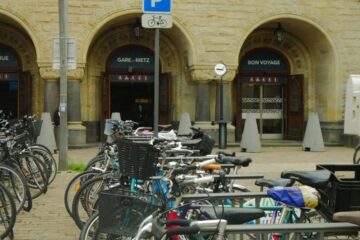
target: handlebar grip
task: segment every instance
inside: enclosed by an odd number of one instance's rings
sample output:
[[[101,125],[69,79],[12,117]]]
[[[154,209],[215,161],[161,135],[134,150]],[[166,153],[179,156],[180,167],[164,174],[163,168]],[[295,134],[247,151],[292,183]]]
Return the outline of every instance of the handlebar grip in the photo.
[[[200,227],[197,225],[192,225],[194,226],[186,227],[177,227],[167,231],[166,234],[167,237],[170,237],[174,235],[185,235],[198,233],[200,231]]]
[[[190,171],[192,170],[196,170],[197,168],[197,166],[195,165],[190,165],[188,166],[174,169],[172,173],[172,175],[185,174]]]
[[[190,226],[190,223],[193,221],[186,219],[176,219],[172,220],[166,220],[165,223],[167,226],[174,225],[186,226]]]
[[[210,159],[208,160],[207,160],[197,163],[199,167],[200,167],[210,164],[214,163],[217,161],[214,159]]]

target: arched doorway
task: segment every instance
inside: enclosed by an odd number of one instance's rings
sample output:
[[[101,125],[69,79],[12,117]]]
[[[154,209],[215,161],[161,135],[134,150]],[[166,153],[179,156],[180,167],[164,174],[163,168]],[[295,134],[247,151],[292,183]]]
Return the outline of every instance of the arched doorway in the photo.
[[[290,75],[290,70],[289,61],[282,53],[271,48],[255,48],[246,53],[241,59],[240,62],[237,80],[237,100],[238,104],[237,111],[237,119],[236,126],[238,130],[243,128],[247,114],[255,114],[260,135],[262,139],[290,139],[297,140],[301,139],[303,134],[304,112],[303,87],[303,75]]]
[[[153,113],[154,107],[153,103],[154,95],[154,54],[152,50],[140,45],[126,45],[114,50],[107,59],[106,70],[102,78],[102,119],[109,117],[112,112],[120,112],[122,120],[132,120],[138,122],[140,126],[145,126],[152,127],[154,117]],[[159,99],[159,124],[170,123],[170,119],[171,81],[171,75],[166,73],[160,74],[159,89],[160,94]]]
[[[17,118],[27,114],[31,113],[31,76],[29,72],[22,72],[22,64],[18,55],[17,52],[10,47],[6,45],[0,44],[0,109],[12,117]]]

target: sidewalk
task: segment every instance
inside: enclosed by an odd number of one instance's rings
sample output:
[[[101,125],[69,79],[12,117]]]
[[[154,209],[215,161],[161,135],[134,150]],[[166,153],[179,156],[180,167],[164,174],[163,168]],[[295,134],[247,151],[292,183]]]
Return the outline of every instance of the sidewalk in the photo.
[[[15,240],[74,240],[79,238],[79,231],[71,219],[68,215],[64,206],[64,192],[67,184],[76,173],[66,172],[59,172],[55,180],[49,188],[47,193],[34,200],[31,212],[23,212],[18,216],[14,231],[15,235]],[[316,164],[328,164],[341,163],[348,164],[352,163],[352,159],[353,149],[344,147],[326,147],[324,152],[306,152],[302,151],[301,147],[263,147],[261,153],[251,153],[239,152],[241,147],[232,147],[225,150],[227,152],[235,151],[237,156],[249,156],[254,160],[249,167],[241,169],[243,174],[254,173],[264,174],[265,177],[272,178],[278,178],[281,171],[286,169],[307,170],[315,170]],[[70,149],[68,153],[69,158],[68,163],[73,162],[86,163],[97,154],[98,148],[93,148],[75,149]],[[259,191],[257,187],[253,186],[253,180],[247,180],[240,183],[255,191]],[[214,148],[214,153],[218,150]]]

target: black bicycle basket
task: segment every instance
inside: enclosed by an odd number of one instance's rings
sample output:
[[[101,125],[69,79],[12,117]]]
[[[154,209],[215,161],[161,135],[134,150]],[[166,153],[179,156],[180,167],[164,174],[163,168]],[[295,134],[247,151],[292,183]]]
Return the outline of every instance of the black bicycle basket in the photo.
[[[118,157],[119,164],[122,175],[137,179],[143,180],[147,180],[150,176],[155,176],[157,168],[156,166],[158,162],[159,152],[160,151],[150,144],[142,143],[136,143],[126,139],[117,139]]]
[[[132,192],[126,189],[120,188],[114,188],[109,190],[105,190],[99,193],[99,226],[98,230],[102,233],[113,234],[124,236],[134,237],[140,224],[146,217],[150,215],[160,207],[163,206],[163,202],[154,195],[145,194],[145,193]]]

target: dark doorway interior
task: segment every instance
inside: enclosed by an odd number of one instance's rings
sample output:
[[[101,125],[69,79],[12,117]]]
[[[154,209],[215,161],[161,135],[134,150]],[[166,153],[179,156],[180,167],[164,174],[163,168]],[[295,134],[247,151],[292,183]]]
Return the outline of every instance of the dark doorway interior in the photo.
[[[14,116],[17,116],[17,106],[18,102],[17,98],[18,94],[18,82],[16,81],[8,81],[0,80],[0,109],[4,111],[7,114],[11,113],[13,117]]]
[[[152,127],[153,125],[153,83],[117,83],[111,82],[111,100],[110,98],[111,105],[111,112],[120,112],[122,120],[132,120],[138,122],[140,126],[147,126]]]

